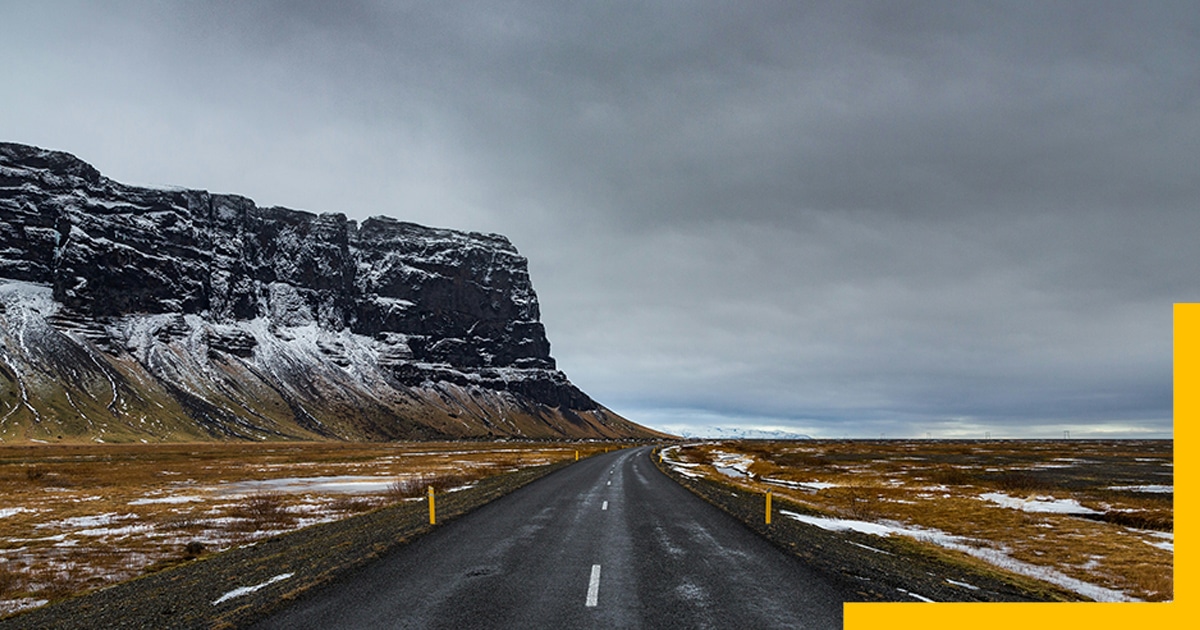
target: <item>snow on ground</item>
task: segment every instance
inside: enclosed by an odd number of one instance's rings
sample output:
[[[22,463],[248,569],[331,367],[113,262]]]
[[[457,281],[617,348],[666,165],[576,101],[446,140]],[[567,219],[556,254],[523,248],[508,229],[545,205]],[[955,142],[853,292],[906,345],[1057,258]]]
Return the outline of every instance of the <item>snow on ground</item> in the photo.
[[[902,535],[965,553],[1007,570],[1055,584],[1097,601],[1106,602],[1140,601],[1123,593],[1068,576],[1052,568],[1030,564],[1010,557],[1004,548],[987,548],[976,546],[979,542],[938,530],[907,525],[891,521],[875,522],[808,516],[785,510],[779,510],[783,515],[805,523],[833,531],[855,531],[879,536]]]
[[[202,497],[185,495],[173,496],[151,498],[145,497],[131,501],[127,504],[133,506],[155,504],[178,504],[192,502],[202,502],[206,499]]]
[[[123,536],[131,534],[144,532],[153,528],[153,526],[146,524],[138,524],[115,528],[96,528],[80,530],[72,533],[79,536],[101,537],[114,536]]]
[[[935,603],[936,601],[916,593],[902,589],[896,589],[901,592],[914,598],[920,601],[931,603]]]
[[[908,527],[900,523],[892,521],[875,522],[804,515],[787,510],[780,510],[780,513],[792,519],[833,531],[852,531],[881,536],[899,534],[921,539],[927,539],[934,535],[951,536],[937,530],[928,530],[924,528]]]
[[[680,461],[672,459],[672,455],[676,454],[678,446],[674,446],[661,451],[665,462],[676,472],[681,475],[691,478],[704,478],[702,474],[690,470],[697,467],[701,464]]]
[[[338,476],[299,477],[262,480],[252,480],[227,483],[216,489],[218,493],[226,496],[233,495],[251,494],[261,492],[306,493],[364,494],[386,492],[391,484],[408,477],[398,476],[367,476],[342,475]]]
[[[1120,491],[1129,491],[1147,493],[1174,493],[1173,485],[1130,485],[1128,486],[1111,486],[1106,489]]]
[[[891,553],[880,549],[879,549],[858,543],[857,542],[849,541],[854,545],[867,550],[878,553],[886,555],[895,555]]]
[[[836,487],[840,484],[826,482],[815,481],[801,482],[780,479],[762,478],[762,481],[772,484],[814,492],[830,488]]]
[[[702,478],[705,476],[699,473],[693,472],[684,468],[673,468],[676,472],[684,476],[691,478]]]
[[[30,512],[34,512],[36,510],[31,510],[27,508],[21,507],[14,507],[10,508],[0,508],[0,518],[5,518],[13,516],[20,513]]]
[[[57,521],[53,521],[36,525],[36,529],[49,528],[63,529],[70,528],[93,528],[108,525],[120,520],[126,520],[139,518],[137,514],[129,514],[119,515],[115,513],[105,513],[103,514],[68,518]]]
[[[1155,538],[1164,539],[1157,541],[1144,540],[1145,543],[1158,548],[1173,552],[1173,532],[1147,532],[1151,536]]]
[[[46,605],[50,601],[45,599],[23,598],[0,600],[0,616],[6,616],[21,611],[40,607]]]
[[[736,478],[753,477],[748,468],[754,463],[753,458],[740,454],[732,454],[717,450],[711,452],[715,459],[713,463],[714,468],[719,472],[727,476]]]
[[[249,594],[275,583],[288,579],[294,575],[294,572],[277,575],[266,581],[252,586],[242,587],[232,590],[224,594],[212,603],[217,605],[234,598]]]
[[[993,492],[980,495],[980,499],[991,502],[1006,508],[1016,509],[1032,513],[1083,514],[1101,514],[1101,512],[1082,506],[1076,499],[1057,499],[1047,496],[1036,496],[1023,499],[1010,496],[1006,494]]]

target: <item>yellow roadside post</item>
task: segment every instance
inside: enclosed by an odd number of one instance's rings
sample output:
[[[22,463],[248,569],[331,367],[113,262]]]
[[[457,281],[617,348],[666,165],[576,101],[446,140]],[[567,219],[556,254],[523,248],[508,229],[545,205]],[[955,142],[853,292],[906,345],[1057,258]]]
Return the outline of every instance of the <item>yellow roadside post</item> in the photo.
[[[431,484],[428,489],[429,515],[429,521],[431,525],[436,524],[435,509],[434,487]]]
[[[575,461],[578,461],[579,459],[579,452],[577,449],[575,452]]]
[[[771,522],[771,491],[768,490],[766,494],[765,513],[765,523],[769,525]]]

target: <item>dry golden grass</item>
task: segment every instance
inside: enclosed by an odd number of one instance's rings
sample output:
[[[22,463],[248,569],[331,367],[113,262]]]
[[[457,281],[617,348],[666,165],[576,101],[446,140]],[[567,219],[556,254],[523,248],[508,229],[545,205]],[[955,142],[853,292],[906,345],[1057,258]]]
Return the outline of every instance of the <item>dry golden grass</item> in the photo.
[[[999,441],[977,442],[917,441],[807,441],[803,442],[727,442],[692,445],[673,452],[674,459],[693,465],[687,470],[758,492],[770,491],[828,517],[869,521],[889,521],[945,532],[978,547],[993,549],[1016,561],[1052,569],[1068,577],[1150,601],[1171,600],[1173,592],[1173,493],[1152,493],[1128,488],[1132,486],[1173,486],[1172,445],[1167,441]],[[986,499],[984,495],[1020,500],[1074,501],[1096,513],[1088,515],[1025,511]],[[735,462],[752,476],[733,477],[718,471],[714,464]],[[814,484],[806,489],[782,485],[788,482]]]
[[[323,443],[254,444],[230,443],[146,445],[54,445],[0,446],[0,616],[45,600],[59,599],[292,529],[368,511],[400,500],[420,500],[431,484],[441,494],[490,476],[522,468],[587,456],[606,448],[586,443],[459,443],[387,444]],[[357,492],[308,484],[272,485],[271,481],[333,477],[335,481],[372,482]]]

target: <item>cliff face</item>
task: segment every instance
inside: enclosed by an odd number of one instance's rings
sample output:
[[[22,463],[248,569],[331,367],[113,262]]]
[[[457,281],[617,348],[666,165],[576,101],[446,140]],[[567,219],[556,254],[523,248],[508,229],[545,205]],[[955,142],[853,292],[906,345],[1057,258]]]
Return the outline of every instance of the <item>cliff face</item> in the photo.
[[[544,437],[613,437],[651,434],[598,405],[556,371],[524,260],[505,237],[428,228],[379,216],[358,224],[337,213],[319,215],[280,208],[258,208],[250,199],[195,190],[138,188],[115,183],[72,155],[20,145],[0,145],[0,440],[96,438],[104,439],[293,438],[380,439],[509,436]]]

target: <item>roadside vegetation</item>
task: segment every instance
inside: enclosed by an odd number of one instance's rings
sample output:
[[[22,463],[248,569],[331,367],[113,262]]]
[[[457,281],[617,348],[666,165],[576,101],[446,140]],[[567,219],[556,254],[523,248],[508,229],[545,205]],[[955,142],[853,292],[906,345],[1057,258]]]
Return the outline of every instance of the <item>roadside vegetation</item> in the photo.
[[[496,442],[383,444],[341,443],[219,443],[156,445],[52,445],[0,446],[0,617],[315,524],[329,522],[403,502],[424,500],[431,485],[437,494],[456,493],[492,476],[527,468],[571,460],[605,450],[605,445],[592,443]]]
[[[904,538],[968,565],[981,565],[1049,582],[1088,598],[1107,601],[1167,601],[1173,598],[1173,444],[1169,441],[923,441],[708,442],[666,449],[666,461],[677,474],[720,482],[727,486],[762,495],[769,491],[795,508],[775,512],[774,519],[791,519],[828,530],[862,532]]]

